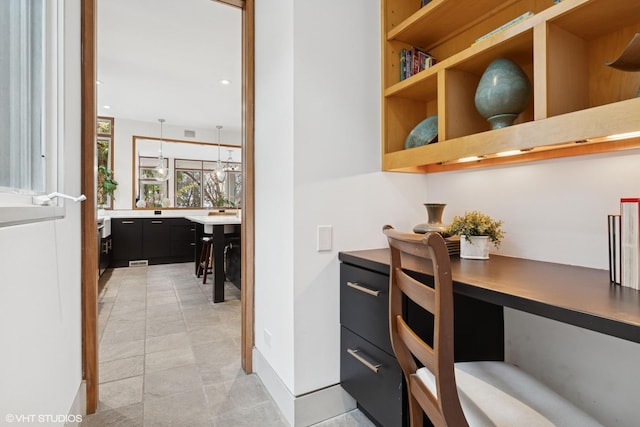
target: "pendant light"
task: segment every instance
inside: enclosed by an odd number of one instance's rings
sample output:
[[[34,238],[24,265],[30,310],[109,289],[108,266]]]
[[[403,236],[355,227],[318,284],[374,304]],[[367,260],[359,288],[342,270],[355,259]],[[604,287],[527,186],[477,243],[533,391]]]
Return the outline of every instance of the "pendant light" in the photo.
[[[158,163],[154,170],[154,176],[157,181],[166,181],[169,177],[169,170],[167,166],[165,166],[165,161],[163,155],[163,124],[166,120],[161,118],[157,120],[160,122],[160,149],[158,159]]]
[[[233,149],[228,149],[228,157],[226,161],[225,167],[225,171],[229,172],[233,172],[237,170],[238,164],[234,163],[232,153],[233,153]]]
[[[222,128],[221,124],[216,126],[216,127],[218,131],[218,158],[214,173],[216,178],[218,182],[224,182],[226,177],[226,173],[223,166],[221,161],[220,146],[220,139],[221,141],[220,132]]]

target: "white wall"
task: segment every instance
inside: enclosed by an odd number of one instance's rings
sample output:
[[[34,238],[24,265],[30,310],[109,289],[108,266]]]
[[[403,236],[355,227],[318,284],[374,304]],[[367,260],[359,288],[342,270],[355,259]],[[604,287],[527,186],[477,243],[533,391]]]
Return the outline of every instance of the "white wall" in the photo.
[[[445,223],[466,210],[480,210],[505,221],[505,238],[499,252],[505,255],[576,265],[607,269],[607,214],[619,213],[619,198],[640,196],[640,150],[551,160],[471,171],[452,172],[428,175],[427,193],[429,200],[447,203],[443,217]],[[640,375],[637,365],[640,354],[640,345],[513,310],[505,310],[506,358],[528,370],[595,415],[607,426],[636,426],[640,410],[635,402]]]
[[[81,340],[81,276],[80,205],[67,202],[65,219],[11,227],[0,228],[0,340],[2,344],[0,371],[0,424],[4,425],[6,414],[68,415],[82,379]],[[65,1],[66,38],[65,123],[63,191],[73,194],[80,193],[80,2],[76,0]]]
[[[287,389],[292,391],[294,386],[293,299],[293,248],[294,231],[293,226],[294,120],[293,77],[293,45],[292,38],[293,0],[256,2],[256,60],[255,168],[255,338],[256,346]]]
[[[339,272],[338,251],[380,247],[386,243],[380,230],[386,222],[405,229],[425,220],[426,177],[419,175],[386,174],[380,172],[380,100],[379,3],[368,0],[349,1],[301,2],[271,0],[256,3],[256,272],[255,322],[256,347],[288,390],[291,399],[339,383]],[[333,225],[333,251],[320,253],[316,251],[316,229],[318,225]],[[265,341],[265,328],[271,333],[271,345]]]

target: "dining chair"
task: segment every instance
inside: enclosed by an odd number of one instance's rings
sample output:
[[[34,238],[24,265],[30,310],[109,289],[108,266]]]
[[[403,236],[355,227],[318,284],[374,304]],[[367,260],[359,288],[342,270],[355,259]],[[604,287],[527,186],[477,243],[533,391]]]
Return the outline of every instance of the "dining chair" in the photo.
[[[423,427],[423,412],[429,418],[435,427],[498,426],[510,427],[517,426],[564,426],[570,427],[602,426],[599,422],[548,387],[512,364],[500,361],[454,362],[454,299],[450,257],[444,240],[440,234],[433,232],[421,234],[399,232],[387,224],[382,230],[388,239],[391,256],[390,269],[389,318],[392,347],[405,376],[411,427]],[[428,344],[414,332],[404,316],[403,307],[406,297],[432,314],[434,319],[433,344]],[[424,264],[426,271],[433,271],[433,286],[409,276],[403,268],[403,261],[410,257]]]

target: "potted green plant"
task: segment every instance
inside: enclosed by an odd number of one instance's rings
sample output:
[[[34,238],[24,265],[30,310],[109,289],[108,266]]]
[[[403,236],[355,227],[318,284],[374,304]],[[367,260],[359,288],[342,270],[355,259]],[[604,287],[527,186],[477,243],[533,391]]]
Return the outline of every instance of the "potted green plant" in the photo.
[[[455,216],[451,224],[447,230],[447,234],[460,236],[460,257],[470,259],[488,259],[488,245],[490,241],[498,249],[504,234],[501,228],[504,222],[500,220],[496,221],[487,215],[477,211],[470,211],[461,216]]]
[[[114,193],[118,186],[118,182],[113,179],[113,172],[104,166],[98,166],[98,201],[100,206],[103,206],[109,200],[115,200]]]

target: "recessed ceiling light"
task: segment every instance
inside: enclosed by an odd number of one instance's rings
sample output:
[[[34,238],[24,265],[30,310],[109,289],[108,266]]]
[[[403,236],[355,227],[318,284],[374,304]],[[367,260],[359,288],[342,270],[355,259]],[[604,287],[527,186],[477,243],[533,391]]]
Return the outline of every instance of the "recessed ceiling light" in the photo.
[[[102,84],[102,81],[98,80],[96,80],[96,84],[98,85]]]
[[[108,109],[110,109],[112,107],[108,105],[104,105],[103,108]]]
[[[224,79],[223,79],[219,81],[219,83],[225,85],[229,85],[231,83],[230,80]]]

